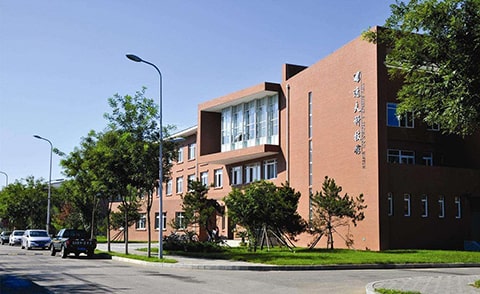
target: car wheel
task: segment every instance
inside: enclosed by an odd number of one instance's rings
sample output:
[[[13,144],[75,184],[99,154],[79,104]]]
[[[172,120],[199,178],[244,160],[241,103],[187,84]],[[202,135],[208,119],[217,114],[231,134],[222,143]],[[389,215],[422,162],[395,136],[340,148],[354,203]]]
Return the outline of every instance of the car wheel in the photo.
[[[25,249],[24,243],[22,241],[21,245],[21,249]]]
[[[55,256],[56,255],[56,251],[54,246],[52,244],[51,247],[51,256]]]
[[[61,249],[61,256],[62,258],[66,258],[68,254],[68,253],[64,246],[62,246]]]

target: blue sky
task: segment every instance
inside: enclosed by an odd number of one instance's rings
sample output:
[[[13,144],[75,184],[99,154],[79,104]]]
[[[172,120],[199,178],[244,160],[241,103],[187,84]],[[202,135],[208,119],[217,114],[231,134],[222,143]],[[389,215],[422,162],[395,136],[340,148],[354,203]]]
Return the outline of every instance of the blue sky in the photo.
[[[132,53],[157,65],[163,75],[163,123],[175,125],[179,131],[197,124],[197,104],[265,81],[280,82],[282,64],[287,63],[311,65],[356,37],[370,27],[383,24],[390,13],[389,5],[395,0],[340,0],[332,1],[310,0],[202,0],[167,1],[153,0],[0,0],[0,170],[8,174],[9,183],[31,176],[48,180],[50,147],[49,143],[32,137],[37,134],[50,140],[55,147],[66,153],[70,153],[91,130],[102,131],[107,123],[102,114],[111,111],[106,100],[117,93],[121,95],[133,94],[145,86],[147,96],[158,102],[158,75],[153,68],[145,64],[129,61],[124,54]],[[53,154],[52,179],[63,178],[59,164],[60,158]],[[0,173],[0,190],[5,184],[5,176]]]

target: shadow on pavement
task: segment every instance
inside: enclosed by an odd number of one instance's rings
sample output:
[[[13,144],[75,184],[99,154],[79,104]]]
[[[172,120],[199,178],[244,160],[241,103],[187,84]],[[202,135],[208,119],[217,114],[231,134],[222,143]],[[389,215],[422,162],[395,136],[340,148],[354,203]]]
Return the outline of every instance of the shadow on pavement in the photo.
[[[0,274],[0,293],[5,294],[13,294],[36,293],[40,294],[49,293],[53,293],[48,290],[44,288],[29,280],[15,276],[11,275],[5,275]]]

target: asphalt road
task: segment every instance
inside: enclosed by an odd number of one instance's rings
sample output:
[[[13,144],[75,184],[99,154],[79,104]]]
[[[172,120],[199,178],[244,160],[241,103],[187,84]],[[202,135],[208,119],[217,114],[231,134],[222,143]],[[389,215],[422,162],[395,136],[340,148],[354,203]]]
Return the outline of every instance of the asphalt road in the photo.
[[[82,256],[78,258],[72,257],[64,259],[50,256],[49,251],[35,250],[28,251],[5,245],[0,247],[0,294],[23,293],[172,293],[176,294],[185,293],[298,293],[365,293],[365,286],[370,282],[387,279],[424,276],[461,275],[469,275],[480,274],[480,268],[405,269],[377,270],[335,270],[313,271],[244,271],[196,270],[181,268],[170,268],[133,264],[109,259],[99,254],[92,259]]]

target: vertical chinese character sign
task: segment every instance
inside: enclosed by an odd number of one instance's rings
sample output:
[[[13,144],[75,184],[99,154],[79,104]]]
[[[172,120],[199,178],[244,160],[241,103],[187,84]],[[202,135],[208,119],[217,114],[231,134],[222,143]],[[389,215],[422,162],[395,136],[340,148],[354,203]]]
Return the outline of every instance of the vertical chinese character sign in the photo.
[[[365,85],[362,79],[362,75],[361,71],[356,71],[353,76],[353,81],[356,85],[353,91],[354,105],[353,111],[354,115],[353,119],[353,123],[355,126],[355,130],[353,136],[355,146],[353,151],[356,155],[361,156],[362,168],[366,168],[366,161],[365,148],[366,144],[365,129],[365,94],[364,96]]]

